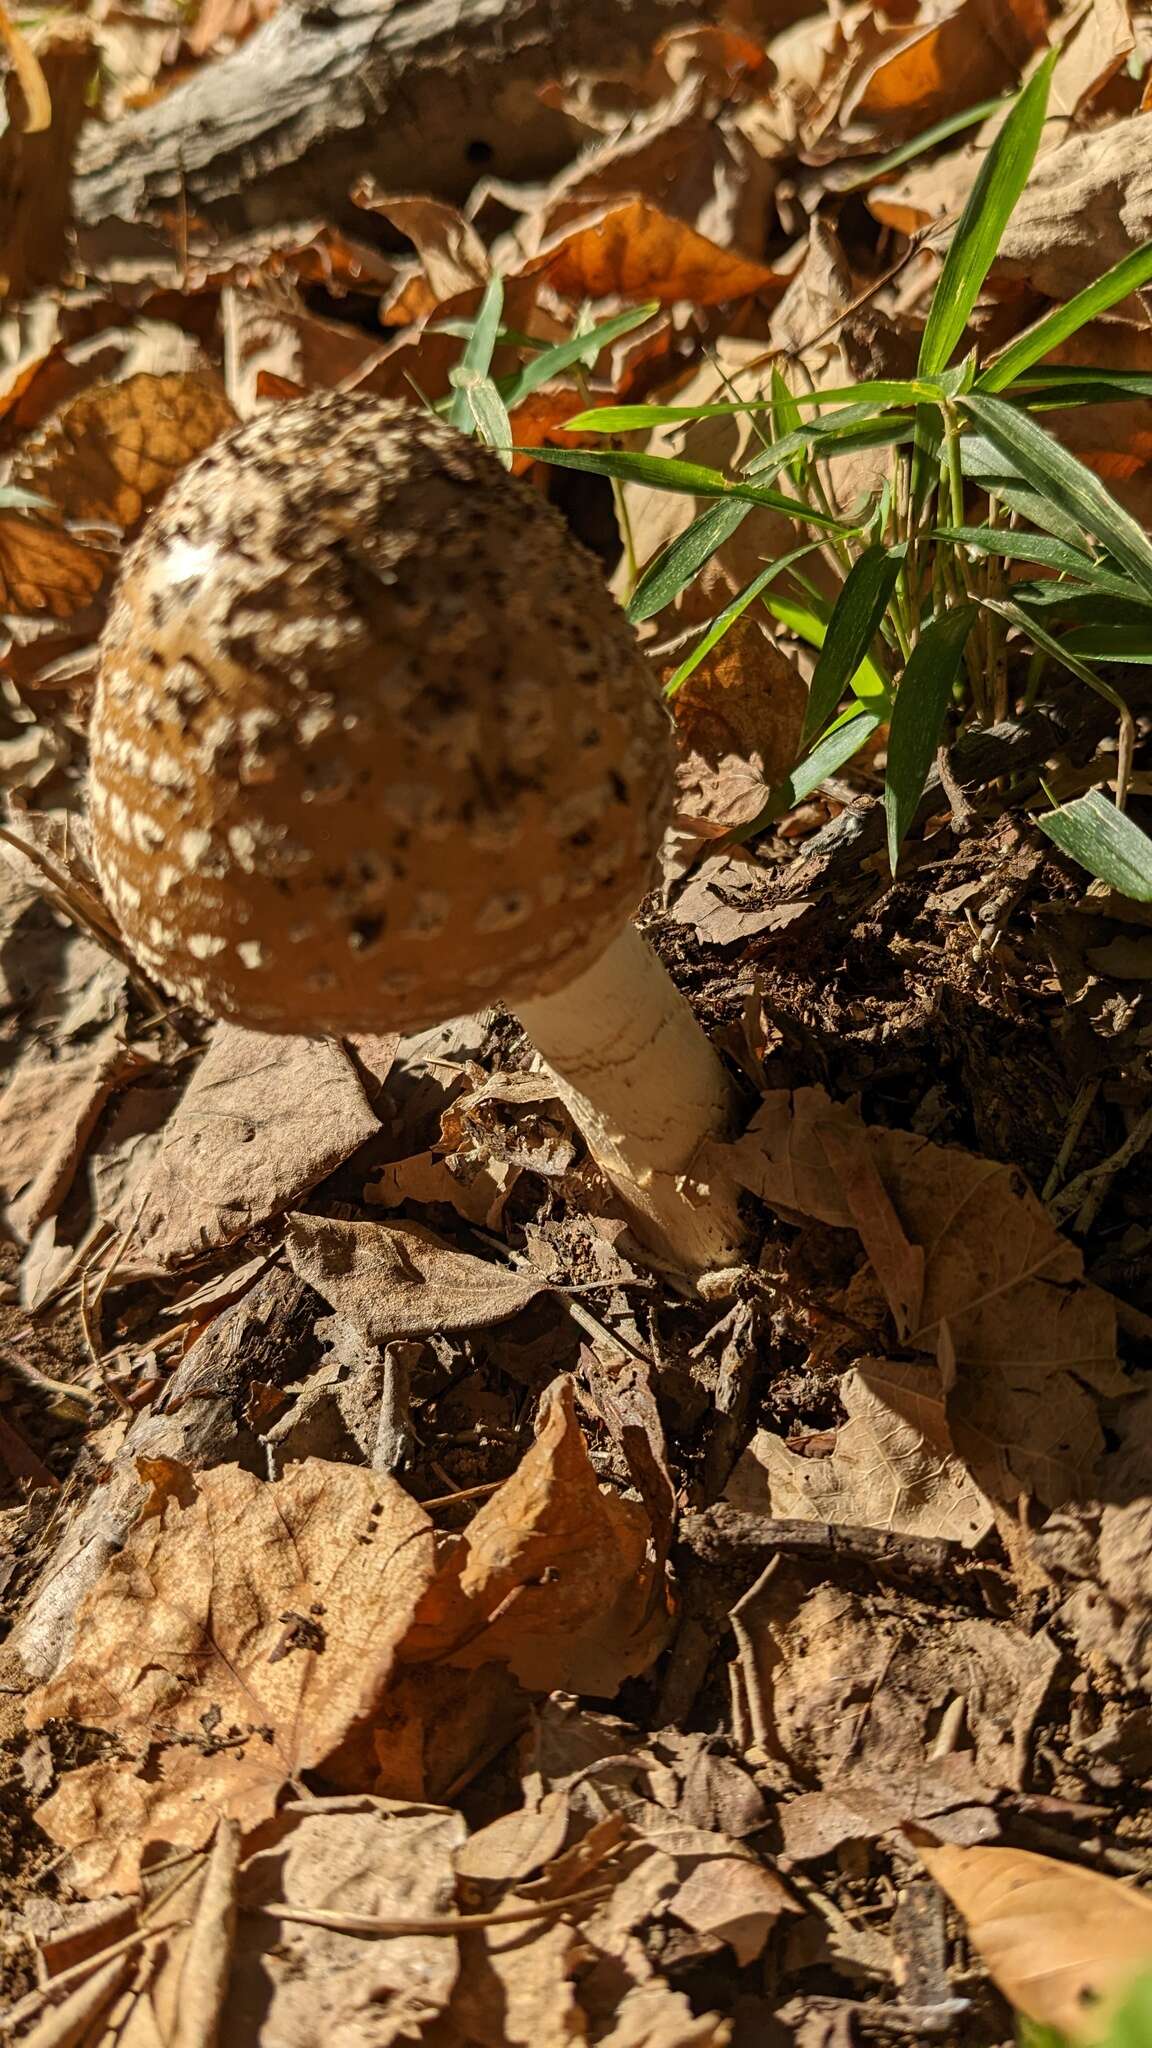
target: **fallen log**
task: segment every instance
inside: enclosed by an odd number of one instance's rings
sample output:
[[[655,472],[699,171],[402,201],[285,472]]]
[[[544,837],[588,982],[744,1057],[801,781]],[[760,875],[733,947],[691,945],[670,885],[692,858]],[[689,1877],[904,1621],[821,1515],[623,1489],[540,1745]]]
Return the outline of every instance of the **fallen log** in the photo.
[[[513,180],[546,176],[571,157],[580,136],[564,114],[541,103],[538,85],[568,70],[609,71],[633,61],[674,26],[731,14],[766,36],[804,11],[804,0],[611,0],[303,0],[291,0],[231,55],[208,63],[156,103],[89,131],[80,148],[74,196],[77,222],[90,226],[113,217],[137,222],[179,203],[231,230],[312,217],[364,223],[346,197],[355,178],[368,172],[385,188],[462,199],[482,171]]]

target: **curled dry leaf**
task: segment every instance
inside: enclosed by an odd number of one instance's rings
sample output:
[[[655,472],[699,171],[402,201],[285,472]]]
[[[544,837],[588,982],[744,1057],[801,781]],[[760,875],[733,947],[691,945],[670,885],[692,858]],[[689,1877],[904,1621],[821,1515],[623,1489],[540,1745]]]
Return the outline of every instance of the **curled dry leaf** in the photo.
[[[351,196],[355,203],[385,218],[413,243],[420,268],[417,274],[404,279],[395,295],[381,305],[380,318],[387,325],[402,325],[420,322],[447,301],[486,284],[491,268],[486,247],[471,223],[453,206],[426,196],[379,193],[372,177],[364,177],[354,186]]]
[[[1087,2048],[1106,2039],[1111,2016],[1141,1973],[1152,1967],[1152,1898],[1100,1873],[1041,1855],[1010,1848],[936,1846],[920,1843],[921,1860],[964,1917],[971,1938],[998,1986],[1018,2011]]]
[[[372,1710],[387,1685],[394,1658],[434,1568],[433,1530],[425,1514],[396,1483],[360,1468],[310,1461],[288,1467],[282,1479],[269,1485],[232,1465],[197,1475],[195,1501],[139,1523],[82,1605],[76,1656],[29,1704],[31,1726],[62,1716],[113,1732],[130,1748],[147,1750],[159,1739],[168,1741],[146,1778],[127,1763],[100,1763],[69,1774],[37,1816],[53,1840],[72,1850],[75,1880],[90,1892],[133,1888],[143,1841],[155,1835],[198,1848],[224,1814],[250,1829],[273,1813],[283,1782],[322,1762]]]
[[[69,520],[133,530],[183,469],[235,421],[236,416],[215,376],[206,371],[154,375],[143,371],[120,383],[99,384],[72,401],[22,450],[13,472],[18,485],[44,498]]]
[[[576,1418],[572,1380],[564,1376],[552,1383],[541,1400],[536,1442],[517,1470],[479,1510],[464,1534],[452,1541],[421,1605],[403,1655],[408,1663],[450,1661],[467,1668],[499,1660],[529,1691],[567,1690],[612,1698],[625,1677],[647,1669],[667,1637],[668,1615],[659,1574],[646,1558],[650,1522],[642,1507],[600,1487]]]
[[[138,1193],[137,1252],[155,1268],[166,1269],[231,1244],[259,1224],[284,1211],[380,1130],[348,1053],[336,1041],[272,1036],[219,1024],[169,1126]]]
[[[866,55],[844,93],[838,114],[843,124],[858,123],[885,140],[920,132],[948,115],[1012,89],[1034,49],[1046,42],[1047,12],[1039,0],[955,0],[955,4],[929,13],[911,28],[901,23],[883,32],[883,46],[877,55]]]

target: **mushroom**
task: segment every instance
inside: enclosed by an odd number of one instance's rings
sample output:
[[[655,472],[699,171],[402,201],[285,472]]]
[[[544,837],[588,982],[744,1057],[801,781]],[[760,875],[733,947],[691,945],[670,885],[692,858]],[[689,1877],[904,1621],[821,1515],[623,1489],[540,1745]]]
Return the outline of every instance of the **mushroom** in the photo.
[[[90,809],[99,878],[131,949],[161,984],[208,1013],[264,1031],[316,1035],[422,1028],[502,997],[516,1012],[642,1240],[668,1263],[692,1275],[735,1262],[741,1235],[734,1194],[692,1183],[694,1155],[733,1122],[733,1089],[719,1057],[630,917],[646,887],[670,805],[670,731],[644,659],[594,560],[535,491],[439,419],[380,400],[326,393],[281,405],[227,434],[183,473],[126,557],[104,637],[91,729]]]

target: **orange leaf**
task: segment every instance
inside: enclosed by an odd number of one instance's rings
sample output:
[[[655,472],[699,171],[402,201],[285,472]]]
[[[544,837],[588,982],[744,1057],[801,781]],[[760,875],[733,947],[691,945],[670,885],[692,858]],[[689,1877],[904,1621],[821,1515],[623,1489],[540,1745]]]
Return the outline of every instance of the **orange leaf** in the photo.
[[[527,273],[543,271],[552,287],[565,299],[621,297],[659,300],[663,304],[687,299],[700,306],[712,306],[781,286],[785,281],[769,266],[737,251],[725,250],[692,228],[642,198],[634,197],[610,204],[566,227],[525,264]]]
[[[57,528],[20,512],[0,512],[0,609],[10,612],[45,612],[64,620],[83,610],[94,599],[102,584],[109,565],[108,555]]]
[[[1136,1977],[1152,1965],[1152,1898],[1101,1874],[1042,1855],[1010,1848],[917,1846],[925,1866],[966,1920],[971,1940],[980,1951],[994,1981],[1014,2006],[1037,2024],[1055,2028],[1078,2044],[1096,2043],[1106,2037],[1110,2014],[1129,1992]]]
[[[142,372],[119,383],[99,384],[75,399],[23,451],[13,473],[22,486],[50,500],[67,518],[133,529],[189,462],[235,422],[235,415],[218,381],[208,373],[183,371],[160,375]]]

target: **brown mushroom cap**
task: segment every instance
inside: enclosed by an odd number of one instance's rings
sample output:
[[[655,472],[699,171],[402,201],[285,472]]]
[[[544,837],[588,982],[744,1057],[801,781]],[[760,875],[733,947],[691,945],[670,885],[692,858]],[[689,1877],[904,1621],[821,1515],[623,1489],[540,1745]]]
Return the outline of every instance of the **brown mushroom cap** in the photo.
[[[512,1002],[559,989],[595,960],[642,896],[669,807],[669,730],[647,666],[594,561],[532,488],[507,476],[492,455],[435,418],[380,401],[328,394],[285,404],[227,435],[183,474],[126,558],[104,641],[91,732],[90,801],[98,872],[131,948],[163,984],[208,1012],[264,1029],[308,1033],[423,1027],[501,996]]]

